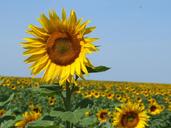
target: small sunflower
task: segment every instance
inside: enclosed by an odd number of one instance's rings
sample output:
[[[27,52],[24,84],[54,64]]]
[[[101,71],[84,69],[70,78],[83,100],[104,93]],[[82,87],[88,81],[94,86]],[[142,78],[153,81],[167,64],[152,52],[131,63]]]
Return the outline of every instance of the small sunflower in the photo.
[[[0,117],[2,117],[5,113],[6,111],[4,109],[0,109]]]
[[[53,96],[52,96],[48,98],[48,103],[51,107],[52,106],[56,103],[56,98]]]
[[[103,123],[107,122],[109,115],[109,111],[105,109],[103,109],[99,111],[96,115],[98,119],[100,122],[101,123]]]
[[[161,113],[164,109],[164,107],[160,105],[156,102],[152,103],[149,105],[148,113],[151,115],[157,115]]]
[[[114,94],[112,93],[107,93],[106,96],[109,100],[112,100],[114,96]]]
[[[12,84],[11,86],[10,84],[10,88],[13,90],[16,90],[16,86]]]
[[[96,98],[99,98],[100,97],[100,93],[96,91],[93,96]]]
[[[82,93],[85,98],[89,98],[93,96],[92,95],[91,91],[87,91],[83,93]]]
[[[128,103],[121,106],[121,108],[116,108],[117,111],[114,114],[113,118],[113,122],[112,124],[118,128],[145,128],[146,125],[147,127],[147,123],[149,119],[149,117],[146,112],[142,107],[139,107],[139,105],[129,102]]]
[[[85,35],[91,33],[96,27],[86,27],[90,21],[82,22],[82,19],[78,19],[74,10],[70,11],[70,16],[67,18],[65,8],[62,11],[62,18],[59,18],[55,11],[49,11],[49,18],[42,14],[40,17],[39,21],[43,27],[38,27],[34,25],[30,25],[29,28],[28,33],[35,37],[29,38],[24,38],[25,42],[21,43],[23,47],[26,51],[23,54],[30,57],[25,60],[26,63],[31,63],[30,69],[31,69],[33,76],[37,75],[42,71],[44,71],[44,75],[42,79],[43,81],[48,82],[58,81],[60,85],[66,82],[66,81],[71,82],[75,82],[74,78],[77,76],[83,79],[83,74],[88,74],[87,67],[94,67],[86,56],[86,55],[97,51],[97,48],[92,43],[98,39],[94,38],[85,37]]]
[[[35,105],[32,103],[30,103],[29,108],[29,109],[31,112],[40,113],[42,112],[42,107],[39,105]]]
[[[28,123],[36,120],[40,118],[41,114],[42,113],[32,112],[25,112],[23,115],[24,119],[23,117],[23,120],[20,121],[15,124],[16,127],[19,128],[25,128],[25,127]]]

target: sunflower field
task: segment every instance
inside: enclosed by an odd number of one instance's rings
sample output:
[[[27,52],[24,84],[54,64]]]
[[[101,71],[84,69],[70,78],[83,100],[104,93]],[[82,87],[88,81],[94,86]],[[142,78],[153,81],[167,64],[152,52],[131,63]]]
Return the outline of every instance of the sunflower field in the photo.
[[[66,112],[64,106],[65,106],[61,95],[65,97],[65,93],[66,89],[65,86],[60,86],[56,84],[47,85],[47,84],[40,82],[40,79],[25,78],[13,77],[0,77],[1,82],[0,87],[0,128],[11,128],[15,127],[22,128],[64,128],[66,123],[70,122],[71,126],[69,127],[80,128],[132,128],[136,125],[136,128],[140,128],[147,124],[146,127],[149,128],[171,128],[171,85],[160,84],[150,83],[116,82],[104,81],[78,81],[80,86],[73,88],[73,95],[71,101],[72,106],[71,111]]]
[[[0,76],[0,128],[171,128],[171,85],[167,84],[145,83],[122,82],[100,81],[86,81],[84,76],[89,74],[102,72],[111,69],[105,66],[94,66],[88,58],[87,55],[99,51],[99,45],[95,45],[94,42],[99,39],[97,38],[87,36],[97,27],[89,27],[88,25],[90,21],[88,20],[84,22],[82,18],[78,19],[74,10],[71,10],[68,17],[65,9],[62,9],[61,18],[58,15],[54,10],[49,11],[49,17],[42,13],[39,19],[41,27],[30,24],[26,32],[32,36],[30,37],[24,38],[24,41],[20,43],[24,50],[23,55],[29,57],[25,59],[25,63],[30,64],[31,78],[13,77]],[[44,75],[40,78],[36,78],[34,77],[41,73]]]

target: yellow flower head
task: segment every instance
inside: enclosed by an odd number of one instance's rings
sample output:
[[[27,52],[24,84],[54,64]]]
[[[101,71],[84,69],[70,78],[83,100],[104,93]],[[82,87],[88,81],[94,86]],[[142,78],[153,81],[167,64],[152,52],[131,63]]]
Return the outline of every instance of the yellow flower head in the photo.
[[[107,122],[109,115],[109,111],[105,109],[100,110],[97,114],[96,113],[98,120],[101,122],[99,123],[103,123]]]
[[[161,113],[164,109],[164,106],[159,105],[157,102],[153,102],[155,103],[151,103],[149,106],[148,113],[151,115],[157,115]]]
[[[0,117],[2,117],[5,113],[6,111],[4,109],[0,109]]]
[[[52,96],[48,98],[48,104],[51,106],[55,104],[56,102],[56,98],[53,96]]]
[[[32,112],[25,112],[23,115],[23,120],[20,121],[15,124],[16,127],[19,128],[25,128],[25,127],[28,123],[36,120],[40,118],[41,114],[42,113]]]
[[[82,19],[77,19],[76,13],[72,9],[68,18],[64,9],[62,11],[62,18],[59,18],[55,11],[49,11],[49,18],[42,14],[40,17],[39,21],[43,27],[38,27],[34,25],[30,25],[29,28],[28,33],[34,36],[33,38],[25,38],[25,42],[21,43],[23,47],[26,51],[23,54],[30,57],[25,60],[26,63],[32,63],[30,68],[33,75],[37,75],[42,71],[44,71],[44,75],[42,79],[43,81],[48,82],[58,81],[60,85],[67,81],[70,82],[74,82],[75,75],[76,76],[83,78],[83,74],[88,74],[87,67],[92,67],[92,65],[86,56],[88,54],[97,51],[97,49],[92,43],[98,39],[96,38],[89,38],[84,36],[93,31],[96,27],[86,27],[90,21],[82,22]]]
[[[127,103],[122,105],[121,108],[116,108],[117,111],[114,114],[113,118],[113,122],[112,124],[118,128],[145,128],[146,125],[147,127],[147,123],[149,119],[149,117],[146,112],[143,108],[144,107],[139,107],[139,105],[138,104],[134,104],[134,103],[129,102]]]

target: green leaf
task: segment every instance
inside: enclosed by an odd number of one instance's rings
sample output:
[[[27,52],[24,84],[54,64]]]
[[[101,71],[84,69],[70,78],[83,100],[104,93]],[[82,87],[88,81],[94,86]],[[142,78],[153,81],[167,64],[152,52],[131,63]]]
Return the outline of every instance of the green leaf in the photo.
[[[41,85],[40,88],[44,88],[49,90],[52,91],[58,92],[62,90],[62,88],[60,86],[56,85]]]
[[[16,116],[7,115],[5,117],[4,115],[1,119],[0,117],[0,128],[14,128],[11,126],[14,126],[16,122],[17,122],[23,119],[23,116],[19,115],[15,117]],[[8,111],[7,113],[9,114]]]
[[[4,123],[9,121],[10,120],[15,120],[15,116],[5,115],[7,116],[2,116],[4,117],[0,118],[0,124],[4,122]]]
[[[28,124],[26,128],[55,128],[54,122],[53,121],[41,120],[37,120],[39,121],[35,121]]]
[[[11,94],[7,100],[3,102],[0,102],[0,106],[4,106],[11,101],[14,97],[14,93],[12,94]]]
[[[67,111],[69,112],[65,112],[60,115],[60,117],[63,121],[67,121],[71,123],[76,124],[79,120],[73,112]]]
[[[92,117],[87,117],[81,120],[80,124],[82,127],[86,127],[96,124],[97,120],[98,119],[94,116],[90,116]]]
[[[99,66],[95,67],[87,67],[88,72],[91,73],[103,72],[109,70],[111,68],[104,66]]]
[[[77,109],[73,112],[75,116],[76,116],[78,120],[82,120],[80,119],[83,118],[85,115],[85,113],[90,111],[90,109],[86,108],[82,109]]]
[[[74,124],[78,123],[80,120],[81,122],[81,120],[85,114],[85,112],[90,111],[90,109],[86,109],[88,108],[84,109],[78,109],[73,112],[69,111],[65,112],[57,111],[52,111],[50,114],[50,116],[59,118],[63,121],[65,121],[63,122],[67,121]]]
[[[59,118],[63,121],[68,121],[72,123],[77,123],[78,121],[79,120],[75,117],[74,113],[69,111],[67,112],[53,111],[50,113],[50,116],[53,116]]]
[[[13,128],[14,124],[15,124],[14,120],[9,120],[7,121],[6,121],[2,123],[0,123],[0,128]]]

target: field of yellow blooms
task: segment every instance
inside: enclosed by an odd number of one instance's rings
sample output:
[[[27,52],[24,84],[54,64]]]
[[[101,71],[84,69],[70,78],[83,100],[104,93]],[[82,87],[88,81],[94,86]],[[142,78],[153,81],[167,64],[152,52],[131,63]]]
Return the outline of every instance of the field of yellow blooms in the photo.
[[[0,128],[65,128],[67,122],[69,122],[71,126],[69,127],[78,128],[143,128],[144,126],[147,128],[171,128],[171,85],[167,84],[145,83],[123,82],[99,81],[78,81],[79,86],[75,86],[70,90],[73,90],[73,94],[71,98],[71,111],[65,111],[64,104],[65,96],[69,94],[65,93],[66,90],[66,86],[59,86],[58,83],[51,84],[47,84],[42,82],[37,78],[6,77],[0,76]]]

